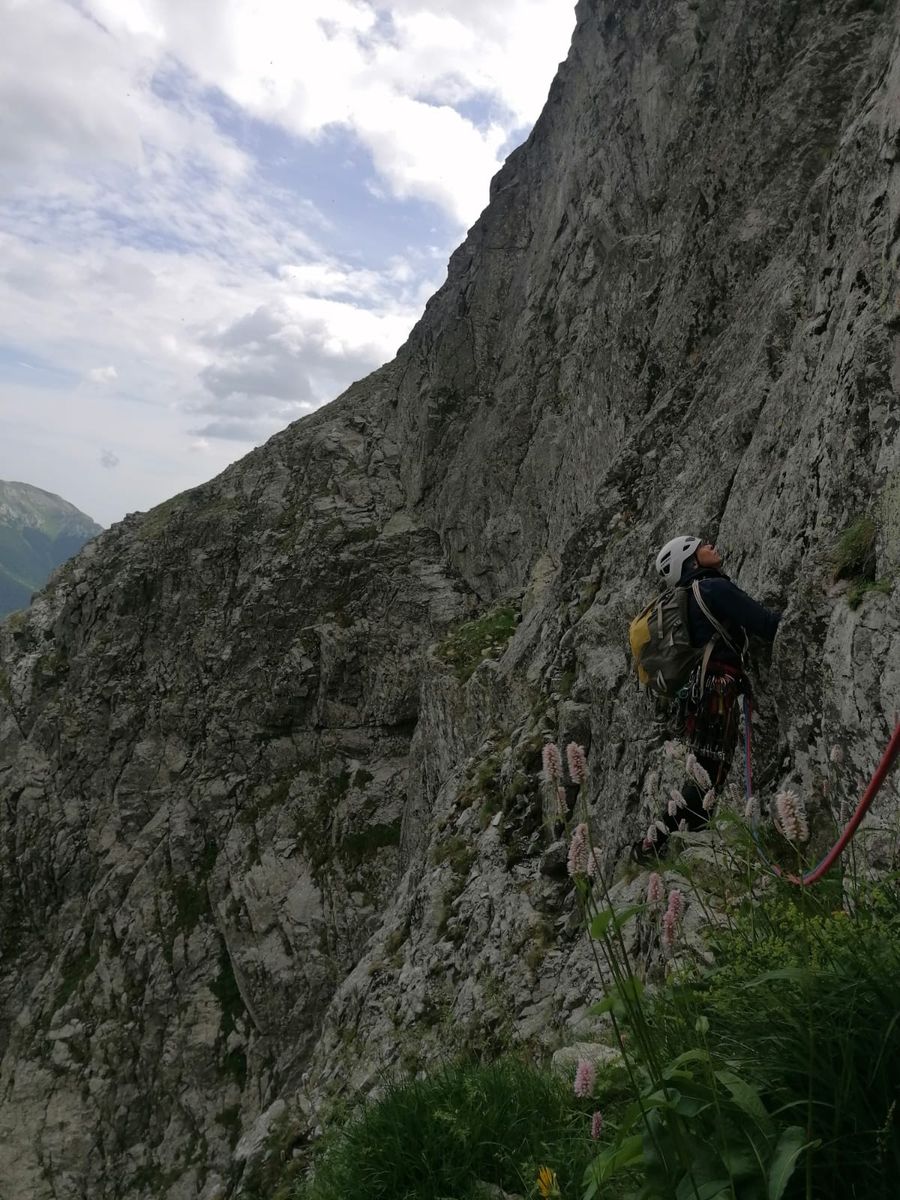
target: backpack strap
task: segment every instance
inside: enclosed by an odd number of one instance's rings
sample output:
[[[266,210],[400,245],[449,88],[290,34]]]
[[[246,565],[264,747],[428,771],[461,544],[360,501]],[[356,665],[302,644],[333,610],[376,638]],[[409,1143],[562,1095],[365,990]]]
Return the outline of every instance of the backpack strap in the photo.
[[[743,660],[743,651],[736,646],[733,639],[726,631],[720,622],[715,618],[702,598],[699,580],[695,580],[691,586],[693,595],[699,607],[717,633],[738,656],[741,661]]]
[[[744,650],[739,649],[719,621],[715,618],[702,598],[699,580],[694,580],[691,586],[692,593],[699,607],[718,635],[734,652],[743,666]],[[716,638],[712,638],[705,646],[703,655],[700,680],[701,692],[705,685],[705,678],[708,665]]]

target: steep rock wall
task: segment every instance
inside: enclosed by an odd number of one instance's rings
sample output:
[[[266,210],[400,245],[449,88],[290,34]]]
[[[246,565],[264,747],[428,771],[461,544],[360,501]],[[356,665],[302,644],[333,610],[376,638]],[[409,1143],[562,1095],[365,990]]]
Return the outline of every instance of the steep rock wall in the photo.
[[[394,362],[203,487],[112,529],[58,576],[26,616],[0,632],[1,959],[0,1195],[212,1198],[240,1191],[246,1161],[287,1103],[313,1126],[324,1102],[342,1089],[375,1087],[382,1066],[414,1067],[456,1044],[548,1046],[580,1028],[594,985],[535,777],[544,736],[577,737],[589,746],[592,784],[585,799],[611,866],[655,806],[653,728],[628,671],[623,622],[646,598],[651,549],[680,528],[718,537],[741,584],[787,611],[772,657],[759,660],[759,772],[764,787],[791,780],[823,819],[826,803],[851,802],[900,706],[900,627],[895,594],[874,590],[853,610],[827,559],[836,535],[866,513],[879,524],[872,578],[892,582],[900,564],[900,302],[900,62],[896,6],[842,2],[612,3],[581,3],[573,46],[535,131],[494,180],[491,203],[451,262],[447,280]],[[475,645],[464,670],[448,652],[447,632],[501,599],[522,615],[510,640]],[[876,825],[897,809],[893,787],[873,814]],[[835,741],[848,755],[839,777],[826,761]],[[892,843],[872,839],[872,861],[887,863]]]

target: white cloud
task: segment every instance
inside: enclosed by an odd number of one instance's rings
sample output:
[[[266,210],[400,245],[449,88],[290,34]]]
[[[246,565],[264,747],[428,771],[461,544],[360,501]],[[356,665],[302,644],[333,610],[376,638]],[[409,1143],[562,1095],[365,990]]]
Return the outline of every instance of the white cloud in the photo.
[[[8,190],[20,186],[24,176],[45,183],[64,171],[79,174],[118,165],[140,174],[188,160],[219,172],[239,173],[247,167],[245,155],[217,132],[211,118],[198,107],[187,108],[164,102],[153,90],[153,80],[163,63],[159,46],[139,37],[116,38],[64,0],[0,0],[5,46],[16,51],[5,54],[0,79],[0,181]]]
[[[201,437],[231,437],[237,440],[246,439],[251,428],[259,438],[312,410],[391,357],[409,330],[409,314],[373,313],[350,304],[297,293],[244,316],[214,338],[215,358],[199,375],[208,395],[193,404],[192,411],[209,416],[204,425],[191,431]]]
[[[93,368],[88,371],[86,377],[89,382],[95,383],[101,385],[114,382],[118,377],[118,373],[114,365],[109,366]]]
[[[341,125],[353,131],[372,153],[375,167],[390,193],[400,198],[414,196],[437,202],[463,225],[470,224],[487,201],[487,181],[499,166],[498,151],[512,131],[536,119],[558,61],[565,56],[572,26],[572,0],[497,0],[490,6],[463,0],[403,0],[390,6],[391,21],[379,21],[385,10],[373,1],[311,0],[291,4],[278,0],[131,0],[124,6],[117,0],[87,0],[94,15],[120,39],[152,41],[157,57],[173,56],[207,86],[218,88],[249,113],[305,137],[317,137],[330,126]],[[482,124],[448,106],[478,99],[492,101],[498,110],[493,119]]]

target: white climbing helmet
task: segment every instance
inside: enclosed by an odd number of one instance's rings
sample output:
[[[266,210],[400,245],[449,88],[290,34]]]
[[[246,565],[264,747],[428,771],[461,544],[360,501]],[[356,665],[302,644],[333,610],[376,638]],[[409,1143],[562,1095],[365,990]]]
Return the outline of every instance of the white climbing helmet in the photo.
[[[694,553],[701,544],[700,538],[680,535],[667,542],[659,552],[655,561],[656,570],[663,578],[668,586],[672,587],[679,583],[684,564]]]

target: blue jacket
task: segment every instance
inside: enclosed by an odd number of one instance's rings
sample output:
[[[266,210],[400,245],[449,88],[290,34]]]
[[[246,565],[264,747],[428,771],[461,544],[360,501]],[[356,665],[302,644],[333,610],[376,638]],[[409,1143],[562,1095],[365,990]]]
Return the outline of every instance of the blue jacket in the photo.
[[[695,579],[700,581],[700,590],[704,603],[730,636],[739,650],[744,645],[744,633],[770,642],[774,640],[782,614],[767,608],[752,598],[718,570],[711,568],[697,568],[686,573],[678,584],[690,588]],[[691,593],[689,599],[688,612],[690,641],[694,645],[704,645],[716,635],[716,631],[704,614]],[[739,657],[719,639],[713,653],[716,660],[739,664]]]

